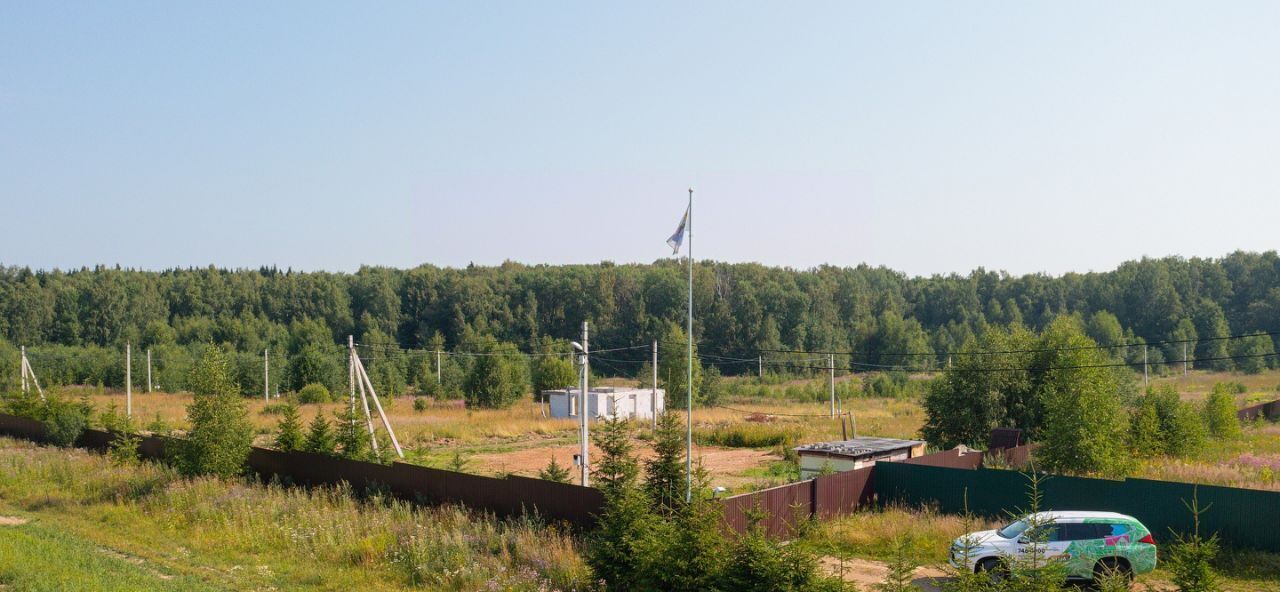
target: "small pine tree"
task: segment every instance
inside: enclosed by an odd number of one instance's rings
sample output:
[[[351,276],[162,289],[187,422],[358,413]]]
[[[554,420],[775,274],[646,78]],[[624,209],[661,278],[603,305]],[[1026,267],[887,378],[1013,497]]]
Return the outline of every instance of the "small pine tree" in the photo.
[[[654,456],[645,462],[645,490],[657,508],[668,512],[673,511],[683,504],[685,496],[685,434],[676,414],[664,411],[658,418],[653,440]]]
[[[1208,511],[1212,504],[1201,508],[1198,501],[1198,488],[1194,488],[1192,502],[1182,501],[1193,516],[1193,532],[1189,535],[1174,533],[1175,542],[1169,547],[1166,563],[1172,575],[1171,580],[1178,588],[1178,592],[1220,592],[1221,586],[1218,577],[1211,564],[1218,554],[1219,548],[1219,541],[1216,533],[1205,539],[1200,532],[1200,523],[1201,515]]]
[[[147,424],[145,429],[149,432],[156,435],[167,435],[172,431],[172,427],[166,422],[162,418],[158,411],[151,422]]]
[[[539,472],[539,478],[546,480],[562,483],[570,483],[570,471],[566,467],[559,465],[555,457],[552,456],[546,468]]]
[[[277,426],[277,436],[275,440],[275,445],[278,450],[285,452],[292,452],[301,450],[304,444],[304,437],[298,407],[291,403],[286,406],[281,419]]]
[[[892,555],[887,565],[888,571],[883,581],[871,587],[876,592],[916,592],[917,588],[912,583],[915,571],[919,567],[919,563],[911,553],[911,539],[907,536],[899,536],[893,542]]]
[[[1009,577],[1005,589],[1009,592],[1059,592],[1067,579],[1066,565],[1062,560],[1047,556],[1047,541],[1055,522],[1042,513],[1043,499],[1042,483],[1047,477],[1035,472],[1033,465],[1026,474],[1028,506],[1024,513],[1023,520],[1027,526],[1022,536],[1027,542],[1023,552],[1009,561]]]
[[[309,424],[308,431],[302,450],[311,453],[330,455],[334,453],[336,443],[329,420],[320,412]]]
[[[229,477],[241,472],[250,452],[254,431],[248,419],[247,409],[238,392],[238,387],[231,377],[230,363],[226,354],[217,346],[209,345],[192,370],[188,381],[195,395],[194,401],[188,407],[188,420],[192,427],[176,450],[179,470],[188,475],[207,474]]]
[[[767,537],[759,522],[764,513],[757,513],[751,516],[752,523],[745,534],[735,540],[728,552],[723,566],[718,589],[746,592],[770,592],[779,590],[796,591],[850,590],[845,583],[837,579],[822,576],[818,568],[818,560],[811,547],[806,545],[788,544]]]
[[[633,455],[632,436],[632,425],[628,420],[614,418],[600,421],[592,437],[601,452],[600,460],[595,463],[591,473],[596,486],[607,494],[634,487],[640,469]]]
[[[107,456],[115,466],[126,466],[136,464],[139,460],[139,448],[141,439],[137,434],[132,421],[127,417],[114,429],[116,437],[110,442]]]
[[[609,588],[619,590],[642,589],[662,589],[646,584],[648,578],[653,577],[651,566],[646,565],[646,558],[651,556],[646,535],[662,540],[671,530],[653,513],[649,498],[635,486],[639,468],[632,454],[630,423],[621,420],[607,419],[601,422],[592,436],[601,453],[592,473],[595,485],[605,496],[605,505],[598,521],[598,527],[585,556],[597,575],[607,583]]]
[[[447,466],[448,469],[455,472],[465,472],[469,462],[461,453],[460,451],[455,451]]]
[[[950,579],[942,584],[942,592],[988,592],[992,586],[989,575],[968,568],[982,543],[971,534],[975,531],[976,521],[968,506],[968,492],[966,487],[963,494],[964,508],[962,516],[962,529],[966,534],[959,539],[958,557],[961,568],[946,567]]]
[[[335,413],[336,437],[337,450],[340,456],[351,459],[365,459],[370,457],[371,447],[368,440],[369,436],[367,424],[358,417],[353,407],[347,406],[344,410]]]

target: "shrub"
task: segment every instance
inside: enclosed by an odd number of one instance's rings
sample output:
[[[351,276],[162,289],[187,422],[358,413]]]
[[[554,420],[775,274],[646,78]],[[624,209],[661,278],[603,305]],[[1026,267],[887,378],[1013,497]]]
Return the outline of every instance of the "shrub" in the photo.
[[[1203,415],[1209,434],[1219,438],[1231,438],[1239,436],[1241,432],[1241,427],[1233,397],[1226,392],[1216,387],[1206,400],[1203,409]]]
[[[416,412],[425,412],[429,408],[429,404],[426,398],[422,397],[415,397],[414,400],[413,407]]]
[[[192,427],[187,436],[175,449],[178,469],[186,475],[208,474],[226,477],[240,473],[250,452],[254,430],[248,420],[246,406],[237,391],[238,387],[230,378],[229,364],[225,353],[217,347],[210,345],[192,370],[191,380],[196,396],[187,409],[188,419]]]
[[[781,427],[758,423],[746,423],[742,424],[717,425],[709,431],[699,429],[695,435],[697,440],[700,444],[740,448],[762,448],[778,446],[791,447],[799,436],[799,430],[791,427]]]
[[[281,403],[271,403],[264,406],[260,411],[261,415],[284,415],[292,405],[286,401]]]
[[[75,403],[50,395],[45,402],[41,417],[36,417],[46,425],[48,441],[60,447],[69,447],[73,445],[88,425],[88,419],[92,409],[85,403]]]
[[[1205,432],[1201,419],[1190,405],[1181,401],[1178,394],[1172,386],[1165,386],[1149,389],[1139,399],[1131,417],[1130,428],[1131,449],[1137,454],[1182,456],[1195,452],[1203,445]]]
[[[319,383],[309,383],[300,389],[297,396],[299,404],[314,404],[327,403],[333,400],[327,387]]]
[[[486,348],[485,355],[477,357],[466,377],[464,394],[468,407],[505,408],[510,407],[528,391],[530,384],[528,365],[523,357],[517,357],[515,346],[503,344]]]

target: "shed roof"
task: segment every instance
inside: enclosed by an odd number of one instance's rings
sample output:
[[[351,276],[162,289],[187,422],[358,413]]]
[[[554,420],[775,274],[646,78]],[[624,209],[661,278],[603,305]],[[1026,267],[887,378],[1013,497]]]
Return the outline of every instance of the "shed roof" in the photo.
[[[797,452],[802,454],[806,452],[828,455],[835,455],[853,457],[861,457],[878,453],[898,450],[924,444],[922,441],[883,438],[863,437],[848,440],[816,443],[804,445],[794,448]]]

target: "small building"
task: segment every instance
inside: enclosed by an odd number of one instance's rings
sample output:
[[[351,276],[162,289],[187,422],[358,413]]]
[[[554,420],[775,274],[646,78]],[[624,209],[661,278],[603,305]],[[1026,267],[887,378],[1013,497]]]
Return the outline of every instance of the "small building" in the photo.
[[[848,440],[816,443],[797,447],[793,449],[798,453],[801,479],[813,478],[822,472],[827,467],[836,472],[850,471],[873,465],[880,460],[899,461],[924,455],[926,444],[922,441],[905,440],[885,438],[861,437]]]
[[[587,416],[594,419],[611,418],[649,419],[664,410],[665,393],[662,389],[609,387],[596,387],[589,390],[587,400]],[[548,401],[552,418],[577,417],[578,401],[580,389],[576,388],[542,391]]]

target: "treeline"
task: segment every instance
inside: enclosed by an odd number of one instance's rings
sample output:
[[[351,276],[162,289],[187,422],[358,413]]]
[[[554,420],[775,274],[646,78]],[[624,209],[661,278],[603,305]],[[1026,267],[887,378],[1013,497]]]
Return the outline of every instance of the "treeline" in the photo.
[[[1039,467],[1052,472],[1125,476],[1137,458],[1159,456],[1185,456],[1198,450],[1209,436],[1230,440],[1241,433],[1234,397],[1223,384],[1218,385],[1203,404],[1182,401],[1172,385],[1140,390],[1136,374],[1112,363],[1114,359],[1087,336],[1084,324],[1075,316],[1061,316],[1038,335],[1023,327],[990,330],[970,347],[984,355],[958,355],[954,363],[928,384],[923,403],[927,418],[920,435],[930,443],[947,449],[962,444],[982,448],[994,427],[1020,428],[1025,438],[1038,444],[1034,455]]]
[[[646,343],[684,321],[686,293],[683,268],[673,259],[646,265],[527,266],[518,264],[458,269],[423,266],[407,270],[367,267],[353,274],[276,270],[177,269],[155,272],[103,267],[70,271],[37,271],[14,267],[0,269],[0,336],[10,345],[65,346],[67,356],[106,347],[114,356],[127,341],[139,349],[217,343],[255,357],[267,348],[293,359],[303,354],[336,358],[341,375],[341,345],[349,334],[364,343],[431,349],[472,350],[498,341],[531,351],[545,338],[576,339],[583,319],[592,322],[592,345],[598,348]],[[1021,325],[1039,331],[1060,315],[1078,313],[1088,324],[1090,337],[1104,345],[1189,340],[1189,358],[1230,358],[1229,342],[1213,339],[1232,334],[1280,331],[1280,257],[1275,253],[1237,252],[1220,259],[1142,259],[1103,273],[1016,276],[979,269],[967,275],[912,277],[884,268],[860,267],[797,270],[752,264],[700,263],[695,268],[695,329],[702,354],[748,359],[772,350],[857,351],[837,358],[839,366],[853,370],[881,366],[929,369],[946,365],[947,355],[996,326]],[[1164,343],[1145,352],[1152,366],[1183,358],[1183,343]],[[724,365],[726,374],[753,371],[751,364]],[[104,370],[98,381],[118,384],[120,379]],[[1217,368],[1234,368],[1236,359],[1211,362]],[[1140,345],[1120,355],[1142,356]]]

